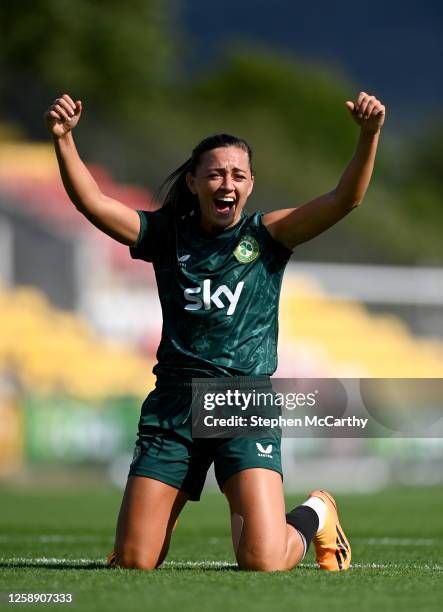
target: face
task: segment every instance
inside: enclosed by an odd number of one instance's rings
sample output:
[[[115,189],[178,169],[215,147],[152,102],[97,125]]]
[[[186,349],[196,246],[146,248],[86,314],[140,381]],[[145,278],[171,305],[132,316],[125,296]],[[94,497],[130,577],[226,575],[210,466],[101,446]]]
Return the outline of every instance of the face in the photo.
[[[254,181],[249,164],[248,153],[244,150],[235,146],[217,148],[202,154],[194,176],[189,172],[186,178],[188,186],[192,193],[198,196],[201,212],[201,225],[204,230],[210,233],[221,231],[235,225],[239,220],[247,199],[252,191]]]

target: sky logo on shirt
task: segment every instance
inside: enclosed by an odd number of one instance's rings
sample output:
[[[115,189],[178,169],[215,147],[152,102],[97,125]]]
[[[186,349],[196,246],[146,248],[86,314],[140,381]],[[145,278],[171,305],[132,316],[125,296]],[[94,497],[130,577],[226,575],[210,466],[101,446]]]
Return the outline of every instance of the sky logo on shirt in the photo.
[[[201,286],[184,289],[184,297],[190,303],[185,306],[185,310],[192,311],[196,311],[202,309],[209,310],[214,306],[220,309],[228,308],[226,313],[229,317],[234,314],[238,302],[244,285],[244,281],[238,282],[233,293],[225,284],[218,287],[213,291],[211,289],[211,280],[206,278]]]

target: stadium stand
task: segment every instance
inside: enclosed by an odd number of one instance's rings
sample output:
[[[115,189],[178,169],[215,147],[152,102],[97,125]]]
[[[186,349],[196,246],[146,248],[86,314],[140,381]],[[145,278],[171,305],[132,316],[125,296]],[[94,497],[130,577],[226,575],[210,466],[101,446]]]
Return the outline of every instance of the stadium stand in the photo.
[[[380,377],[443,378],[443,343],[436,339],[423,339],[415,337],[401,319],[393,315],[371,315],[362,303],[346,299],[332,299],[318,286],[311,279],[289,274],[285,281],[280,309],[280,342],[281,366],[276,374],[283,376]]]
[[[23,287],[12,290],[0,290],[0,370],[12,371],[20,386],[33,393],[66,395],[92,401],[109,397],[133,395],[143,397],[153,385],[152,364],[132,348],[117,344],[97,335],[88,324],[72,313],[61,311],[51,306],[43,294],[32,288]]]
[[[143,262],[132,260],[129,256],[127,247],[107,237],[93,227],[77,210],[68,198],[60,178],[53,150],[49,144],[18,142],[1,142],[0,151],[0,193],[6,201],[10,199],[18,203],[29,213],[61,231],[79,235],[88,234],[98,245],[103,245],[103,251],[107,253],[109,264],[115,274],[121,273],[133,279],[142,278],[146,283],[147,269]],[[135,209],[156,209],[152,196],[147,190],[133,186],[117,184],[103,167],[91,163],[88,167],[104,193],[121,201]],[[148,273],[148,282],[154,282],[153,273]]]

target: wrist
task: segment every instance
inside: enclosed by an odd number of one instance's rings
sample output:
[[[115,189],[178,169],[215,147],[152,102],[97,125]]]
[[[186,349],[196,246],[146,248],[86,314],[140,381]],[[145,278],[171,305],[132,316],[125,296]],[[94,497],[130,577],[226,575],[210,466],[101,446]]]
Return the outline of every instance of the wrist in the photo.
[[[365,136],[374,138],[379,136],[381,131],[381,127],[373,129],[370,129],[361,127],[360,134],[361,132],[361,136]]]
[[[68,144],[73,142],[72,132],[70,131],[60,135],[52,134],[53,142],[61,144],[64,143]]]

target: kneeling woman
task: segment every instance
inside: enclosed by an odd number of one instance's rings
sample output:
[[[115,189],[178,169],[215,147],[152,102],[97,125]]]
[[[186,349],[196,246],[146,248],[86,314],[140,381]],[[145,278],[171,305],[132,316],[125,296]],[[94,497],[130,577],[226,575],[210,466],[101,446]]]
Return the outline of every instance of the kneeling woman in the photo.
[[[163,330],[155,368],[156,386],[143,403],[135,452],[118,520],[114,552],[108,563],[125,568],[154,569],[164,561],[176,520],[188,500],[199,500],[209,466],[214,463],[216,478],[230,505],[234,549],[240,569],[269,571],[290,569],[300,563],[313,539],[318,563],[325,570],[344,570],[350,566],[351,550],[338,519],[335,501],[328,491],[314,490],[303,504],[286,514],[283,493],[279,438],[270,434],[260,438],[192,439],[190,411],[193,378],[253,377],[266,382],[277,366],[278,301],[283,273],[293,248],[334,225],[361,202],[370,180],[385,109],[378,99],[362,91],[354,102],[346,102],[350,114],[361,130],[357,149],[335,189],[298,207],[265,213],[246,214],[244,208],[254,186],[251,149],[244,140],[224,134],[208,137],[195,147],[190,158],[167,179],[168,191],[162,208],[156,212],[136,211],[102,193],[77,153],[71,132],[80,118],[82,105],[66,94],[55,100],[44,116],[54,144],[65,189],[78,210],[98,228],[130,248],[131,257],[153,263],[163,312]]]

